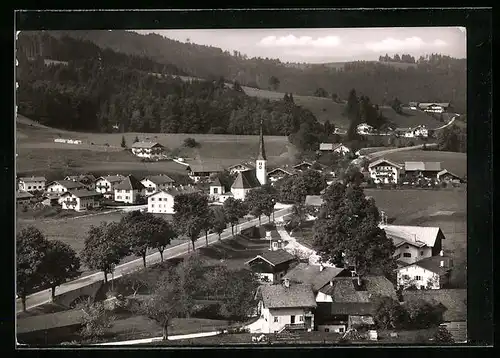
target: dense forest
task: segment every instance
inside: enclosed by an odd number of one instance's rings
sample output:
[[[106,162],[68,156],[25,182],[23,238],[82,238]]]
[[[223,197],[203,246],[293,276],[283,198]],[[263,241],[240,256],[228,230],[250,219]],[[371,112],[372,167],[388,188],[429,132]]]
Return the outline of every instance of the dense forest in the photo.
[[[95,31],[55,31],[50,33],[57,37],[66,35],[91,41],[104,48],[110,48],[121,53],[146,56],[159,63],[172,64],[193,76],[207,79],[223,77],[230,81],[236,80],[243,85],[265,89],[272,88],[269,79],[273,76],[279,79],[279,91],[311,96],[320,87],[331,93],[346,94],[353,88],[367,96],[375,103],[385,105],[397,96],[403,103],[414,102],[452,102],[459,113],[466,113],[466,60],[437,54],[424,55],[417,60],[408,55],[398,55],[384,57],[382,62],[364,61],[346,63],[339,68],[326,65],[313,65],[302,68],[283,63],[276,59],[250,58],[236,51],[232,53],[219,48],[175,41],[156,34],[143,35],[129,31]],[[406,64],[415,64],[410,66],[391,66],[386,63]]]
[[[313,132],[323,132],[322,127],[311,112],[294,104],[293,99],[286,96],[282,101],[273,101],[247,96],[236,81],[230,89],[225,85],[225,79],[185,82],[171,75],[186,74],[174,65],[159,63],[147,58],[120,54],[108,49],[103,51],[93,43],[66,37],[54,38],[44,33],[32,37],[28,34],[22,33],[19,38],[17,58],[19,62],[17,74],[19,86],[17,96],[19,113],[48,125],[71,130],[109,132],[114,130],[144,132],[240,134],[258,134],[259,124],[263,120],[265,133],[269,135],[289,135],[299,130],[301,124],[307,123]],[[46,65],[44,58],[65,62]],[[150,75],[151,71],[161,75]]]

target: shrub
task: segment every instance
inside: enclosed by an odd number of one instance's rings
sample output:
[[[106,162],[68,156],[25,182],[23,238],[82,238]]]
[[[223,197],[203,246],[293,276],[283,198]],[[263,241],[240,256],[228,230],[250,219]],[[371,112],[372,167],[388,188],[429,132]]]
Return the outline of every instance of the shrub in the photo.
[[[454,343],[454,341],[453,337],[446,327],[442,326],[440,326],[433,338],[436,343]]]
[[[199,146],[199,143],[193,138],[189,137],[184,140],[184,146],[190,148],[194,148]]]

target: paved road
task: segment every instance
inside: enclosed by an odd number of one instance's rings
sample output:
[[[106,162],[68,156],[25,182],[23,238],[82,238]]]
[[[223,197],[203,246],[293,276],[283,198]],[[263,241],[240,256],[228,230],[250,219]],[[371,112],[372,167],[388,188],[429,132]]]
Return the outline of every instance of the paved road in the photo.
[[[422,145],[418,145],[414,146],[397,148],[385,150],[380,151],[368,154],[365,156],[369,159],[373,159],[377,157],[383,156],[391,153],[405,151],[414,150],[423,148],[423,143]],[[433,147],[438,145],[435,143],[430,143],[425,145],[427,146],[425,147]]]
[[[56,288],[56,295],[62,294],[71,291],[84,287],[93,283],[104,279],[104,275],[101,271],[66,283]],[[50,288],[33,294],[27,297],[26,305],[28,310],[49,302],[51,297]],[[140,258],[115,267],[113,278],[117,278],[123,275],[134,271],[143,267],[142,258]],[[164,260],[181,256],[188,252],[188,245],[192,244],[187,242],[176,246],[169,248],[164,251]],[[149,265],[160,262],[161,258],[159,253],[157,252],[146,257],[147,266]],[[242,223],[238,227],[238,231],[258,224],[258,218]],[[279,218],[291,212],[291,207],[280,209],[275,212],[275,218]],[[211,244],[218,241],[218,234],[211,234],[207,236],[209,244]],[[227,228],[221,236],[221,239],[226,239],[231,237],[231,228]],[[198,247],[205,246],[205,237],[201,236],[195,244]],[[16,312],[22,312],[22,304],[20,298],[16,302]],[[107,277],[111,279],[110,275]]]
[[[455,120],[457,117],[458,116],[454,116],[449,122],[442,126],[434,129],[435,130],[440,130],[445,128],[453,124]]]

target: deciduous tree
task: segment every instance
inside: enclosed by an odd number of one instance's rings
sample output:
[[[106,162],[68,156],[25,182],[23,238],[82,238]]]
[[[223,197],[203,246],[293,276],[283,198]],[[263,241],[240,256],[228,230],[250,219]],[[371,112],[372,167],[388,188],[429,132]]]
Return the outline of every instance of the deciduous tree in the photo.
[[[219,207],[212,208],[212,209],[214,217],[214,225],[213,227],[214,231],[218,234],[219,238],[219,240],[221,239],[221,235],[227,227],[226,217],[225,216],[224,209]]]
[[[198,238],[203,228],[204,221],[209,209],[207,197],[201,193],[195,192],[196,193],[183,194],[177,195],[174,200],[174,221],[177,232],[189,238],[192,242],[193,250],[195,250],[195,242]]]
[[[104,336],[106,332],[106,329],[111,327],[112,322],[114,321],[115,317],[106,310],[102,302],[93,302],[89,301],[81,305],[81,309],[83,312],[82,322],[81,322],[83,326],[80,332],[82,336],[88,340],[93,341],[100,338]]]
[[[234,235],[234,228],[238,223],[240,218],[242,218],[246,213],[246,208],[241,200],[230,197],[225,201],[223,206],[226,219],[231,224],[232,232],[233,237]]]

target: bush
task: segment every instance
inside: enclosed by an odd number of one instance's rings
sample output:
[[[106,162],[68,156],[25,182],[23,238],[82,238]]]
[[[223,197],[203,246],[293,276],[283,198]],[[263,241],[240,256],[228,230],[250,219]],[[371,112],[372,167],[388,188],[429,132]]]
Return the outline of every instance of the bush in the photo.
[[[434,341],[437,343],[454,343],[454,341],[453,337],[446,327],[442,326],[440,326],[438,330],[435,334],[434,337]]]
[[[190,148],[194,148],[199,146],[199,143],[193,138],[189,137],[184,140],[184,146]]]

